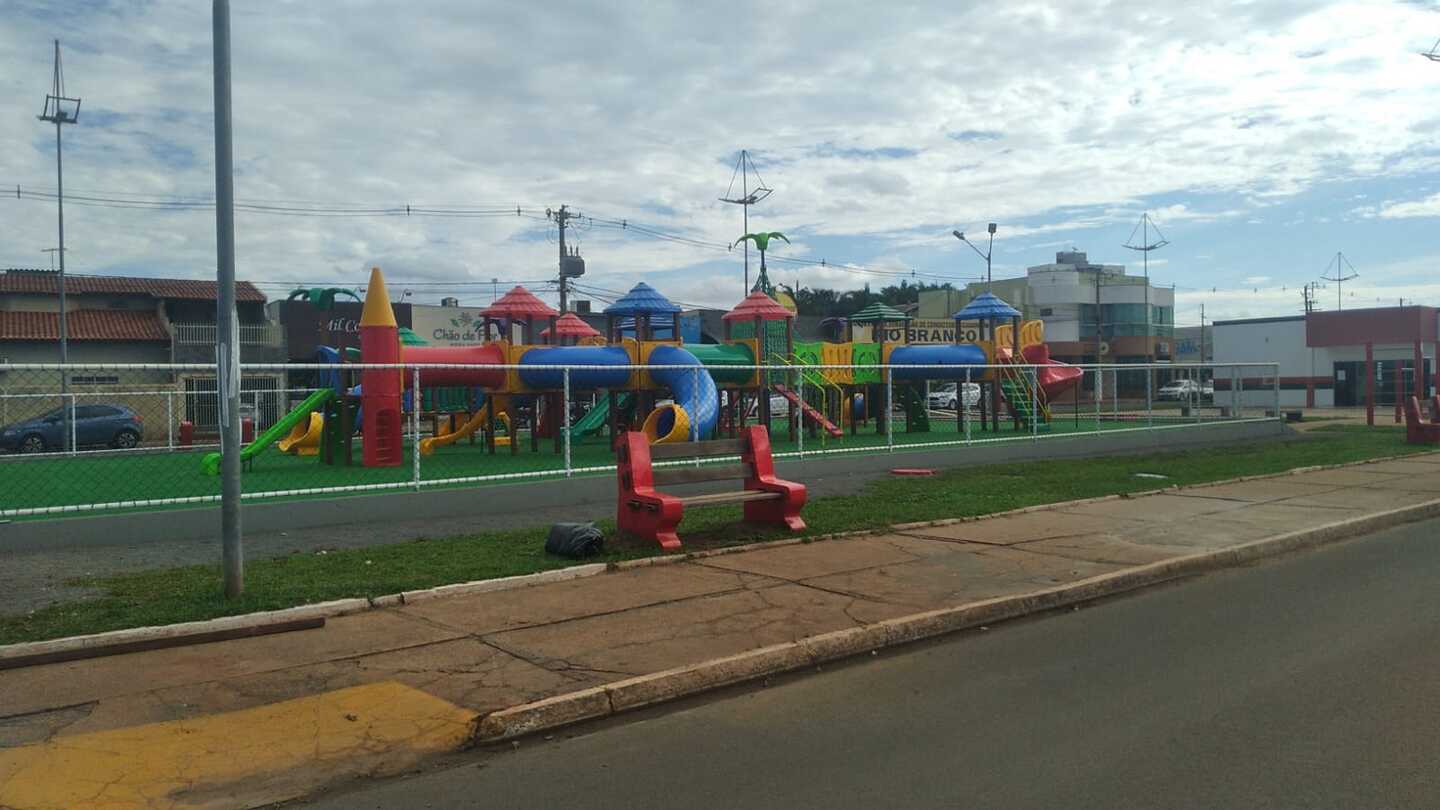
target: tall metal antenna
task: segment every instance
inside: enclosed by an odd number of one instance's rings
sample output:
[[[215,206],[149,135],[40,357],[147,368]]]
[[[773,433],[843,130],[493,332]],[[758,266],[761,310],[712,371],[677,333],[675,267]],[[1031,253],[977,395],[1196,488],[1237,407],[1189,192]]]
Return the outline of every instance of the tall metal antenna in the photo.
[[[1327,273],[1332,265],[1336,268],[1334,278],[1322,274],[1320,278],[1326,281],[1334,281],[1337,285],[1337,311],[1343,308],[1342,287],[1344,282],[1358,277],[1358,273],[1341,251],[1337,252],[1334,259],[1326,266]],[[1348,267],[1351,275],[1345,275],[1344,270]]]
[[[1141,252],[1144,278],[1144,305],[1146,334],[1146,363],[1154,363],[1154,336],[1151,329],[1152,315],[1149,300],[1150,283],[1148,273],[1148,256],[1150,252],[1166,246],[1169,242],[1145,212],[1122,247]],[[1156,232],[1158,241],[1150,243],[1149,230],[1153,227]],[[1141,234],[1141,240],[1138,245],[1134,243],[1137,232]]]
[[[774,190],[765,185],[748,154],[748,150],[742,150],[739,157],[725,196],[718,199],[723,202],[742,206],[743,216],[743,227],[742,234],[748,234],[748,208],[769,196]],[[745,282],[742,295],[748,295],[750,291],[749,277],[748,240],[744,247],[744,276]],[[733,187],[738,176],[742,185],[742,194],[738,197],[733,196]],[[750,189],[749,176],[753,173],[757,182],[754,189]]]
[[[55,39],[54,44],[52,90],[46,97],[43,111],[38,119],[55,125],[56,134],[57,184],[57,218],[59,270],[57,280],[59,303],[58,324],[61,364],[68,363],[68,334],[65,277],[65,252],[63,202],[62,124],[76,124],[81,103],[80,98],[65,97],[59,41]],[[73,401],[70,408],[62,408],[63,418],[61,445],[66,451],[70,450],[70,414],[73,409]],[[63,401],[68,391],[68,372],[63,368],[60,373],[60,387]]]

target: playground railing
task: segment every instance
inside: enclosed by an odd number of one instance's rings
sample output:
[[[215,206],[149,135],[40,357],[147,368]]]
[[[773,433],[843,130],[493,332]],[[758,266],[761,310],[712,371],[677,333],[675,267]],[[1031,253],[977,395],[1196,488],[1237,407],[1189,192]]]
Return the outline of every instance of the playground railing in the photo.
[[[1275,364],[1119,364],[1071,366],[1083,373],[1078,383],[1039,402],[1042,392],[1029,385],[1027,411],[1049,416],[1022,421],[986,387],[983,398],[973,388],[1003,367],[807,365],[806,371],[847,370],[866,383],[827,386],[827,427],[807,416],[790,420],[790,400],[770,390],[731,388],[743,372],[790,372],[802,402],[810,383],[788,363],[726,367],[715,402],[698,401],[704,369],[696,366],[500,366],[512,380],[541,371],[560,372],[554,391],[497,393],[462,384],[428,385],[426,377],[454,380],[465,365],[244,364],[239,387],[246,444],[242,485],[245,500],[331,496],[472,486],[612,473],[616,467],[608,433],[617,424],[639,427],[653,409],[673,401],[670,390],[610,391],[591,387],[598,373],[673,371],[691,379],[678,404],[691,419],[680,438],[699,439],[710,424],[707,412],[727,414],[716,421],[725,431],[757,421],[765,397],[776,459],[791,461],[837,454],[955,452],[958,465],[968,444],[1050,440],[1116,432],[1202,429],[1213,424],[1275,420],[1281,412],[1281,387]],[[68,515],[212,505],[220,500],[220,479],[207,471],[207,457],[218,453],[218,401],[213,364],[0,364],[0,519],[38,519]],[[364,436],[358,398],[339,396],[360,384],[365,373],[384,371],[406,379],[400,465],[368,468],[363,462]],[[1006,364],[1005,368],[1044,384],[1043,367]]]

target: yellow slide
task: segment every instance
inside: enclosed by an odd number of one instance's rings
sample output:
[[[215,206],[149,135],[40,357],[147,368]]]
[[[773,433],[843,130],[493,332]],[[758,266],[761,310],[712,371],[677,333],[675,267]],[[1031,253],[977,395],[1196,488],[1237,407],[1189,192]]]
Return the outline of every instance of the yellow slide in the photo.
[[[287,437],[278,441],[275,446],[282,452],[303,456],[318,455],[320,442],[324,424],[324,415],[318,411],[312,411],[307,421],[296,424]]]
[[[490,414],[490,404],[487,403],[459,428],[450,433],[420,440],[420,450],[423,455],[431,455],[437,447],[449,446],[459,440],[468,437],[485,426]],[[508,434],[510,427],[509,415],[502,410],[497,419],[498,423],[495,443],[496,447],[507,447],[510,443],[509,435],[500,435],[501,433]]]

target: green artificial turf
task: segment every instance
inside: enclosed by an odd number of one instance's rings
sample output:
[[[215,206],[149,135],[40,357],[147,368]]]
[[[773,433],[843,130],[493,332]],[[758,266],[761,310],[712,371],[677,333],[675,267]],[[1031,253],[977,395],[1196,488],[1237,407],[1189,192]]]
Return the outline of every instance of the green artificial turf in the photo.
[[[216,498],[220,492],[219,478],[201,472],[201,458],[212,449],[192,450],[11,457],[0,462],[0,509],[109,505],[70,514],[93,515],[135,509],[124,503],[203,497]],[[366,468],[357,442],[352,466],[321,464],[316,456],[287,455],[272,447],[257,455],[242,476],[245,493],[275,493],[326,487],[385,485],[401,489],[413,482],[412,447],[406,442],[404,463],[398,467]],[[464,477],[564,471],[563,455],[554,451],[553,439],[542,439],[533,451],[527,434],[520,435],[516,453],[500,446],[492,456],[481,443],[459,442],[420,459],[421,481],[438,482]],[[886,436],[871,425],[837,439],[820,432],[803,438],[804,451],[844,448],[882,449],[886,444]],[[1144,420],[1097,419],[1088,411],[1077,417],[1058,414],[1046,435],[1082,433],[1144,426]],[[604,437],[594,435],[572,444],[571,469],[614,467],[614,455]],[[907,432],[899,419],[892,439],[896,447],[964,439],[957,423],[934,418],[929,432]],[[782,419],[772,425],[773,447],[776,454],[801,450]],[[1009,422],[1002,422],[998,433],[985,432],[972,422],[971,439],[1027,437],[1029,430],[1015,430]],[[17,519],[54,519],[54,513],[17,517]],[[461,482],[458,486],[483,486],[487,482]],[[204,503],[174,504],[174,508],[193,507]],[[1156,424],[1178,421],[1161,417]],[[160,505],[150,504],[139,508],[154,509]]]
[[[542,550],[545,526],[530,529],[480,533],[348,550],[299,554],[247,563],[247,593],[238,600],[222,599],[219,566],[192,566],[77,579],[68,584],[95,589],[96,598],[59,603],[25,615],[0,617],[0,644],[202,619],[349,597],[374,596],[456,582],[516,575],[573,565],[573,561],[546,555]],[[878,479],[856,495],[813,499],[804,510],[808,534],[883,528],[896,523],[987,514],[1031,505],[1277,472],[1313,465],[1342,463],[1429,449],[1405,444],[1401,427],[1324,426],[1298,438],[1207,449],[1083,459],[1037,461],[954,469],[932,477]],[[690,509],[680,532],[688,550],[733,545],[781,536],[774,529],[740,526],[738,505]],[[610,542],[601,562],[659,554],[659,548],[613,537],[614,524],[601,524]],[[1163,475],[1165,479],[1137,477],[1136,473]]]

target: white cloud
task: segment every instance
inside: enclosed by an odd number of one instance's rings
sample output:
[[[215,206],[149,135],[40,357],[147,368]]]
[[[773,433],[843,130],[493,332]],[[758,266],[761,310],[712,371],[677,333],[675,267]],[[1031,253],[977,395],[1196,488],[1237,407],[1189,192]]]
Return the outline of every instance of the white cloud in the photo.
[[[1368,217],[1377,217],[1385,219],[1396,219],[1440,216],[1440,192],[1420,200],[1401,202],[1388,202],[1377,208],[1373,206],[1363,206],[1356,209],[1355,213]]]
[[[236,4],[234,26],[236,194],[246,200],[543,207],[568,201],[587,214],[652,223],[709,242],[732,242],[741,230],[739,211],[716,200],[730,178],[729,155],[749,146],[776,194],[751,210],[752,220],[863,262],[905,248],[940,249],[951,228],[1050,217],[1052,224],[1002,228],[998,242],[1133,221],[1147,196],[1232,193],[1256,206],[1330,180],[1435,167],[1422,148],[1440,122],[1430,73],[1415,68],[1411,32],[1433,26],[1433,14],[1411,4],[1277,0],[1239,5],[1114,3],[869,5],[838,12],[809,4],[581,3],[554,14],[526,4],[433,0],[414,8],[357,0],[340,11],[330,3]],[[49,76],[49,37],[64,37],[68,88],[86,100],[80,125],[66,129],[66,178],[71,191],[206,196],[213,190],[208,4],[166,0],[144,4],[96,1],[77,10],[41,0],[11,0],[0,35],[0,94],[17,102],[0,121],[0,183],[42,188],[53,183],[53,134],[20,108],[39,103]],[[241,213],[237,233],[240,274],[267,281],[359,281],[366,265],[380,262],[399,280],[478,281],[551,277],[556,248],[528,218],[288,217]],[[81,206],[66,208],[71,269],[205,276],[214,271],[213,215]],[[708,296],[732,304],[740,273],[738,256],[599,228],[580,235],[594,283],[619,288],[650,274],[688,268],[695,280],[675,281],[675,297]],[[50,205],[1,199],[0,264],[42,264],[55,227]],[[1163,226],[1249,215],[1179,202],[1151,213]],[[824,269],[816,277],[855,287],[867,276]]]

